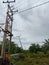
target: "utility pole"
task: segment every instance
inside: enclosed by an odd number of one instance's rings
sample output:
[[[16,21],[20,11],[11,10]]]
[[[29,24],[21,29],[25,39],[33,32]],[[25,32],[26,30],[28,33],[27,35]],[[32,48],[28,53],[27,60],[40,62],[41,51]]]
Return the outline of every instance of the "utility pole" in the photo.
[[[19,40],[22,50],[23,48],[20,36],[17,36]]]
[[[8,0],[5,2],[3,0],[3,3],[8,3],[7,14],[6,18],[5,29],[3,30],[4,32],[3,40],[2,44],[2,48],[1,53],[2,58],[5,58],[5,48],[6,40],[7,34],[9,36],[10,40],[9,46],[8,53],[10,56],[10,51],[11,41],[13,34],[12,33],[12,29],[13,17],[13,12],[11,8],[10,3],[16,2],[14,1],[16,0],[12,1],[8,1]]]

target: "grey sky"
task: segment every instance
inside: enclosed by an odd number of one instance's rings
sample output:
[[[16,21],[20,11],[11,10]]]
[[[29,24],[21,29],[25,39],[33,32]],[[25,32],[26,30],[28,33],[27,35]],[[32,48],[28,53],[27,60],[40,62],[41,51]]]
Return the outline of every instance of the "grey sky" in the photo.
[[[33,42],[41,42],[45,40],[43,39],[48,39],[49,37],[49,3],[48,3],[44,5],[34,9],[31,9],[31,10],[20,13],[14,15],[13,29],[14,29],[18,30],[16,31],[13,30],[14,37],[15,37],[21,34],[21,38],[25,38],[21,40],[23,45],[24,45],[25,48],[29,48],[27,46],[31,45],[28,43]],[[20,11],[28,8],[36,5],[47,1],[49,0],[16,0],[16,4],[15,2],[14,7],[17,9],[14,10],[18,9]],[[5,7],[7,7],[5,3],[4,5],[2,2],[3,0],[0,0],[0,22],[3,21],[1,22],[5,22],[6,18],[6,12],[7,8]],[[16,41],[16,39],[12,39],[15,41]],[[4,0],[5,1],[7,0]],[[20,3],[21,3],[21,4],[20,5]],[[16,7],[17,7],[18,8],[16,8]]]

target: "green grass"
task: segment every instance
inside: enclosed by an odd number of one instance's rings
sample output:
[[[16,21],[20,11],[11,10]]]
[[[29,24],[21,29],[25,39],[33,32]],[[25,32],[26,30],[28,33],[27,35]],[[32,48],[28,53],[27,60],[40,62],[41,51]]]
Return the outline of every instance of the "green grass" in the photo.
[[[13,57],[11,57],[11,62],[15,63],[15,65],[49,65],[49,55],[47,54],[42,53],[44,52],[37,52],[39,53],[34,54],[36,53],[25,53],[21,55]]]

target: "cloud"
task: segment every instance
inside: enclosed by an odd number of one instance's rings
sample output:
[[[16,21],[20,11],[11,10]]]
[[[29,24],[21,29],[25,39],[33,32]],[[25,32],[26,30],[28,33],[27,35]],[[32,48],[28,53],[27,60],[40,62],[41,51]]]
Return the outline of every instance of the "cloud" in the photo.
[[[48,14],[48,11],[49,11],[48,4],[45,5],[38,8],[37,8],[31,11],[31,10],[30,11],[26,11],[26,12],[22,13],[20,15],[22,19],[24,20],[25,23],[26,23],[26,26],[24,30],[25,30],[26,34],[31,40],[34,38],[34,39],[37,39],[38,38],[38,39],[41,38],[40,40],[42,39],[42,40],[49,37],[49,30],[48,29],[49,28],[49,14]],[[31,14],[31,13],[33,13]],[[31,38],[32,38],[32,39]],[[43,39],[42,38],[43,38]]]
[[[43,41],[46,38],[46,39],[49,38],[49,3],[34,9],[33,9],[20,13],[14,15],[14,22],[13,22],[13,28],[18,29],[18,30],[23,30],[21,32],[19,31],[21,33],[21,35],[23,38],[26,38],[25,43],[27,43],[27,45],[29,45],[28,42],[34,42],[37,41],[38,42],[38,41],[40,42],[40,41]],[[45,0],[39,0],[39,1],[38,0],[29,0],[29,1],[28,0],[27,1],[26,0],[24,4],[21,4],[21,6],[19,5],[19,7],[18,7],[19,11],[23,10],[33,6],[39,4],[45,1]],[[4,21],[5,22],[5,19],[6,19],[6,8],[5,5],[3,5],[2,3],[0,4],[0,20],[2,20],[2,22]],[[16,35],[16,36],[19,35],[18,31],[15,32],[13,29],[13,34],[14,34],[14,36]],[[18,3],[19,1],[22,2],[22,0],[21,1],[19,0],[16,1],[15,5],[16,5],[16,3]],[[2,2],[1,0],[0,2]],[[31,3],[33,3],[31,4]],[[15,7],[17,7],[15,6]],[[2,13],[2,12],[4,12]],[[2,17],[4,17],[2,18]],[[48,1],[48,0],[47,1]],[[36,3],[36,4],[35,4]],[[4,7],[3,7],[4,6]],[[26,44],[25,45],[26,45]]]

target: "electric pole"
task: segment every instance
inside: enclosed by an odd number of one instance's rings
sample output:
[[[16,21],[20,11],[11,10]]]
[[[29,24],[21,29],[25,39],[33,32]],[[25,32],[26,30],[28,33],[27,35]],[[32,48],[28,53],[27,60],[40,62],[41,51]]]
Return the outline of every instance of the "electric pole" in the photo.
[[[8,53],[10,56],[10,51],[11,41],[13,34],[12,35],[12,30],[13,18],[13,12],[11,8],[10,3],[16,2],[14,1],[16,0],[12,1],[8,1],[8,0],[5,2],[3,0],[3,3],[8,3],[7,7],[8,5],[7,12],[7,13],[5,25],[4,34],[3,38],[2,47],[1,54],[2,58],[5,58],[5,48],[6,40],[7,34],[9,36],[10,40],[9,46]]]
[[[23,48],[21,40],[21,37],[19,36],[17,36],[20,43],[22,50]]]

